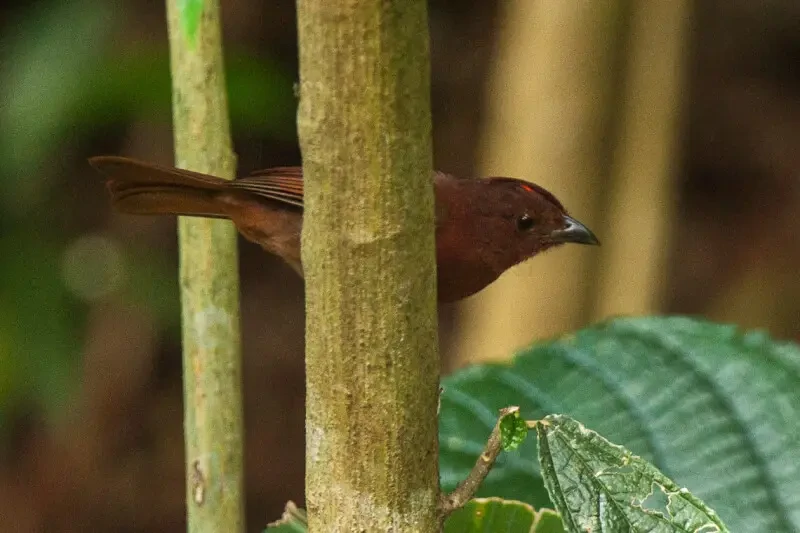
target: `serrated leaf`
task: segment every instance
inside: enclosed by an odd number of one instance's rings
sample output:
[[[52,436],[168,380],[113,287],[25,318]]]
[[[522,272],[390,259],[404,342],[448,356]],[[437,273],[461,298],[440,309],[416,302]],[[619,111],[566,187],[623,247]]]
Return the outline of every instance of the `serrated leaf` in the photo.
[[[552,414],[536,425],[539,447],[539,459],[545,484],[567,528],[576,533],[587,531],[617,531],[651,533],[696,532],[711,533],[728,531],[714,512],[687,490],[678,486],[652,465],[620,446],[613,444],[569,417]],[[651,508],[650,498],[657,490],[667,498],[664,505]]]
[[[712,507],[732,531],[800,532],[800,393],[800,350],[796,344],[775,342],[762,333],[738,331],[735,327],[680,317],[621,318],[522,351],[509,363],[470,367],[444,379],[440,421],[441,477],[444,490],[451,490],[467,475],[485,445],[485,440],[495,423],[498,408],[519,404],[523,419],[540,419],[551,413],[563,413],[582,422],[605,437],[640,455]],[[553,505],[546,492],[535,460],[537,439],[527,439],[517,451],[502,454],[477,495],[523,500],[539,508]]]
[[[521,418],[517,409],[513,412],[503,415],[500,421],[501,446],[504,451],[508,451],[516,449],[526,438],[528,431],[526,421]]]
[[[547,509],[536,512],[532,506],[522,502],[497,498],[471,499],[466,505],[453,513],[447,520],[445,524],[444,533],[563,533],[560,518],[554,511]]]

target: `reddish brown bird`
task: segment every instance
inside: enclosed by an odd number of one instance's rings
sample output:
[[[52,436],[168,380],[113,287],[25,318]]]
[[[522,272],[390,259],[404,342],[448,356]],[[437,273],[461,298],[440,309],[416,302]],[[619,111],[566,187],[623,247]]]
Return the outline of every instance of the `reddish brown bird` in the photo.
[[[598,240],[588,228],[570,216],[555,196],[538,185],[511,178],[462,179],[436,171],[433,175],[436,207],[436,248],[439,302],[448,302],[465,298],[485,288],[509,268],[546,250],[564,243],[599,244]],[[230,219],[244,237],[283,259],[302,275],[300,245],[303,205],[303,176],[301,167],[270,168],[232,181],[192,171],[163,167],[118,156],[100,156],[89,159],[91,165],[108,177],[108,186],[114,207],[123,212],[135,214],[166,214]]]

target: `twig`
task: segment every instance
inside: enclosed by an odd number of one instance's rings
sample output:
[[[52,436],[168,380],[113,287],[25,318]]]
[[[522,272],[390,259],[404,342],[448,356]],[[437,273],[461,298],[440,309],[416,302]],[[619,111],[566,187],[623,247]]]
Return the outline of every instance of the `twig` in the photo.
[[[442,520],[467,503],[474,495],[491,470],[502,448],[500,425],[504,418],[519,411],[518,405],[500,409],[500,415],[488,439],[486,446],[468,475],[450,494],[442,494],[440,501],[440,513]]]

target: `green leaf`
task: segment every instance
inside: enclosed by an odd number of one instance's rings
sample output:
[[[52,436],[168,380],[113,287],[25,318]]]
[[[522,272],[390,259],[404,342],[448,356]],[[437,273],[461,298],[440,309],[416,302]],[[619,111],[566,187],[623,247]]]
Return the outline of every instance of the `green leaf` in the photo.
[[[284,512],[281,519],[268,525],[264,533],[304,533],[308,531],[307,516],[306,511],[297,507],[291,500],[286,505]]]
[[[516,356],[511,363],[473,366],[444,379],[440,421],[441,477],[444,490],[452,490],[467,474],[485,445],[486,437],[494,426],[498,409],[507,405],[519,405],[523,419],[540,419],[551,413],[564,413],[639,455],[712,507],[733,531],[795,532],[800,530],[800,393],[800,350],[795,344],[775,342],[760,332],[741,332],[734,327],[681,317],[616,319],[560,339],[535,345]],[[494,496],[525,501],[537,507],[552,507],[535,460],[537,439],[527,439],[517,451],[502,454],[477,496]]]
[[[444,533],[563,533],[563,528],[559,515],[552,510],[544,509],[537,513],[530,505],[522,502],[497,498],[472,499],[463,507],[455,511],[445,522]]]
[[[516,449],[526,438],[528,431],[526,421],[521,418],[518,409],[516,409],[503,415],[500,421],[500,425],[501,445],[504,451],[508,451]]]
[[[539,459],[546,486],[565,523],[571,531],[623,531],[661,533],[695,531],[711,533],[728,531],[714,512],[688,491],[680,487],[650,464],[624,448],[613,444],[569,417],[552,414],[536,425],[539,445]],[[666,502],[662,504],[651,502],[653,494],[666,497]]]
[[[179,18],[183,31],[190,43],[195,43],[198,29],[204,6],[204,0],[178,0]]]
[[[534,533],[564,533],[565,531],[561,517],[556,511],[549,509],[541,509],[537,515],[537,519],[534,525]]]

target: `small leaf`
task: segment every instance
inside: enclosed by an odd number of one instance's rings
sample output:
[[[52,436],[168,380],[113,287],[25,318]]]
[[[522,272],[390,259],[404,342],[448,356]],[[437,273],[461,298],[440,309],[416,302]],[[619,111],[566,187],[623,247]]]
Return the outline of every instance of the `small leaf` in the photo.
[[[537,513],[533,507],[523,502],[498,498],[472,499],[463,507],[455,511],[447,520],[445,524],[444,533],[493,533],[497,532],[510,533],[563,533],[559,516],[552,510],[546,509]]]
[[[616,531],[662,533],[681,532],[699,532],[708,533],[728,531],[714,511],[686,490],[678,486],[649,463],[620,446],[613,444],[569,417],[552,414],[536,425],[539,444],[539,459],[545,484],[568,529],[577,533],[588,531]],[[666,497],[666,505],[661,511],[644,506],[655,491],[661,491]]]
[[[305,510],[297,507],[292,501],[288,501],[284,511],[280,519],[267,525],[265,533],[306,533],[308,530],[307,519],[307,515]]]
[[[537,514],[537,518],[534,527],[533,533],[564,533],[565,531],[561,517],[556,511],[549,509],[541,509]]]
[[[204,6],[204,0],[178,0],[179,18],[184,33],[190,43],[195,43],[197,33]]]
[[[521,443],[525,440],[528,432],[526,421],[521,418],[519,412],[519,408],[515,408],[502,415],[500,422],[501,445],[504,451],[509,451],[518,448]]]

